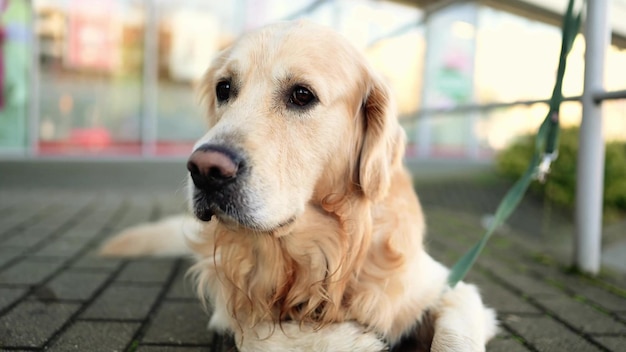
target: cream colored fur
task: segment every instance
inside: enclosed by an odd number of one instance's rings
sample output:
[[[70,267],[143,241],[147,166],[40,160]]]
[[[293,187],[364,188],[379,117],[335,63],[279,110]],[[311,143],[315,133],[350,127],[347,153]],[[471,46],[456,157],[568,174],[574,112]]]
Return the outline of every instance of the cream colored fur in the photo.
[[[244,351],[380,351],[384,342],[393,345],[406,335],[419,335],[435,351],[484,351],[486,342],[496,334],[495,312],[485,307],[475,286],[463,282],[451,290],[446,283],[448,270],[429,256],[422,245],[426,226],[411,180],[401,161],[404,150],[404,134],[398,123],[389,90],[352,46],[331,30],[306,22],[288,22],[272,25],[246,35],[218,57],[207,72],[204,82],[210,129],[195,145],[226,143],[244,151],[251,171],[237,195],[248,204],[233,214],[217,214],[206,224],[182,217],[129,229],[103,246],[102,254],[131,256],[148,254],[183,253],[188,249],[197,259],[192,271],[200,297],[212,305],[214,312],[209,327],[233,333],[239,348]],[[286,98],[294,85],[305,86],[315,94],[318,102],[305,109],[291,108]],[[227,103],[216,102],[215,85],[227,78],[238,91]],[[191,181],[189,190],[192,210],[195,189]],[[240,215],[249,220],[245,224],[238,220]],[[184,233],[189,235],[185,246]]]
[[[100,255],[105,256],[122,256],[131,257],[151,255],[154,256],[179,256],[187,254],[191,254],[186,238],[192,238],[200,232],[201,222],[190,216],[178,215],[165,218],[157,222],[141,224],[124,230],[107,242],[105,247],[101,248]]]

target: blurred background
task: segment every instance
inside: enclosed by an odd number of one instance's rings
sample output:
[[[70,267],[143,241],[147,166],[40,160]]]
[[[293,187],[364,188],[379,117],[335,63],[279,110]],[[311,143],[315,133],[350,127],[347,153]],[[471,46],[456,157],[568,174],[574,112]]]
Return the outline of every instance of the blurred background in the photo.
[[[549,98],[554,81],[560,43],[560,15],[566,7],[566,0],[437,1],[417,0],[234,0],[1,0],[2,79],[4,88],[0,98],[0,159],[169,159],[184,159],[205,128],[202,109],[193,88],[215,54],[245,31],[278,20],[306,18],[335,28],[366,53],[376,68],[387,78],[396,93],[402,122],[409,137],[408,160],[423,159],[449,161],[466,160],[489,163],[497,152],[512,143],[517,136],[535,130],[547,111],[547,104],[533,103]],[[626,89],[626,0],[613,0],[611,17],[613,33],[607,64],[606,90]],[[584,39],[579,35],[569,60],[564,93],[570,96],[582,94]],[[605,103],[606,139],[626,140],[626,100],[618,100]],[[580,102],[567,102],[561,111],[565,127],[579,124],[581,113]]]

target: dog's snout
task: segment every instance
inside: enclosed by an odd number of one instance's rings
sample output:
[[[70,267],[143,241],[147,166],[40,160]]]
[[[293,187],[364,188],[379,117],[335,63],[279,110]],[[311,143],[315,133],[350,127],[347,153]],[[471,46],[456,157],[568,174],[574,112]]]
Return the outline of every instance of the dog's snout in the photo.
[[[192,153],[188,161],[187,166],[195,185],[199,188],[215,187],[220,185],[227,181],[232,180],[236,177],[240,169],[241,159],[236,153],[228,149],[211,146],[202,146]]]

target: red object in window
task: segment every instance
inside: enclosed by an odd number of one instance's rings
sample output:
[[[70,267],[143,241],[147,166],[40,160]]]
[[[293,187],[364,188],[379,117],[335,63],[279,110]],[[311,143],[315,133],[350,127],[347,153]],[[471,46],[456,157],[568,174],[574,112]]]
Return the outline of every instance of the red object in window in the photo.
[[[98,127],[93,128],[79,128],[71,130],[70,134],[69,141],[72,145],[76,145],[82,147],[93,149],[100,149],[108,147],[112,142],[110,134],[108,130],[104,128]]]
[[[74,0],[69,8],[68,17],[68,24],[69,28],[64,63],[72,68],[81,69],[93,69],[108,72],[114,71],[118,63],[120,54],[118,40],[118,31],[112,14],[115,10],[113,1]]]

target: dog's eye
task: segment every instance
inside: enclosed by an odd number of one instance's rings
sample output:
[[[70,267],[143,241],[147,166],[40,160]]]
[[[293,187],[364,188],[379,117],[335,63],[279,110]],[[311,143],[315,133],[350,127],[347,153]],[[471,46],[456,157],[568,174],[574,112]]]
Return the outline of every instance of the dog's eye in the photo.
[[[311,91],[301,86],[296,86],[292,92],[288,103],[302,107],[307,105],[311,103],[315,98],[315,97]]]
[[[218,101],[222,102],[228,100],[230,96],[230,82],[226,81],[222,81],[217,84],[216,89],[216,94]]]

